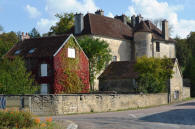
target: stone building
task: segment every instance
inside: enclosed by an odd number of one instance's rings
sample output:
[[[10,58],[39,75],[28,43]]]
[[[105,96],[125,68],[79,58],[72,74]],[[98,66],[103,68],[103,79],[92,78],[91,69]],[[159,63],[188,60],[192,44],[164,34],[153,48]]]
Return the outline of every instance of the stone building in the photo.
[[[143,19],[140,15],[131,17],[131,22],[128,22],[126,15],[116,16],[112,18],[104,16],[104,10],[97,10],[94,14],[88,13],[84,16],[81,14],[76,14],[75,17],[74,34],[77,36],[81,36],[86,35],[90,36],[94,38],[99,38],[106,41],[108,43],[111,50],[112,57],[112,61],[133,61],[137,57],[145,55],[149,57],[162,57],[166,56],[169,58],[175,58],[175,41],[169,37],[168,27],[168,23],[165,19],[162,23],[162,31],[154,25],[151,21],[147,20],[143,20]],[[95,82],[95,89],[98,90],[99,81],[96,77]]]
[[[65,84],[64,86],[65,80],[66,79],[73,79],[71,78],[67,78],[68,74],[64,74],[64,71],[67,69],[71,71],[72,72],[76,72],[76,73],[81,79],[84,85],[82,92],[85,93],[89,91],[89,71],[88,58],[80,47],[75,38],[72,34],[70,35],[66,35],[46,37],[28,39],[24,38],[14,46],[9,51],[6,55],[6,57],[10,58],[14,58],[16,56],[20,56],[24,58],[27,68],[28,72],[29,70],[35,78],[36,82],[41,85],[40,89],[40,93],[43,94],[56,93],[60,93],[65,90],[66,90]],[[68,69],[69,67],[68,66],[69,62],[75,62],[73,68],[75,69]]]
[[[118,62],[112,62],[99,77],[99,90],[102,91],[114,91],[118,93],[136,93],[136,89],[137,87],[136,82],[136,78],[140,75],[134,71],[134,64],[137,62],[133,61],[120,61]],[[169,102],[172,102],[176,101],[184,99],[183,98],[183,81],[182,74],[179,67],[178,62],[179,61],[175,58],[171,58],[172,62],[173,63],[171,67],[173,70],[173,77],[168,80],[168,84]]]

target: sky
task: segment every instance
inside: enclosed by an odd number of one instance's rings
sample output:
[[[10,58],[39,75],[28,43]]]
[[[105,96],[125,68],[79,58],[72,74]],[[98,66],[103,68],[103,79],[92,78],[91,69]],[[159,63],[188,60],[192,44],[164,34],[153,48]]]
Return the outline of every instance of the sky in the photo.
[[[0,0],[0,24],[3,28],[4,32],[15,31],[27,32],[31,31],[34,27],[42,34],[48,32],[51,26],[55,24],[58,20],[55,16],[55,14],[64,12],[69,13],[71,12],[76,13],[76,12],[86,14],[87,12],[94,13],[97,9],[101,9],[105,11],[105,16],[112,17],[123,14],[130,16],[140,14],[146,19],[167,19],[172,27],[173,28],[172,37],[178,36],[181,38],[185,38],[190,32],[195,31],[195,0]]]

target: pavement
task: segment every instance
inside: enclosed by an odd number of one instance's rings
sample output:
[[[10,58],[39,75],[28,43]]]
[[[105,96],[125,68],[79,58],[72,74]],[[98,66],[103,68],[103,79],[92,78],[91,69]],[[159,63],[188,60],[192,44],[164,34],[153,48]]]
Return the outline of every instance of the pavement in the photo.
[[[192,101],[188,101],[175,104],[156,107],[144,109],[132,110],[116,112],[95,113],[91,114],[83,114],[71,115],[57,116],[53,116],[53,120],[60,121],[65,121],[69,120],[73,122],[78,127],[76,128],[68,128],[71,129],[123,129],[195,129],[195,100],[190,100]]]

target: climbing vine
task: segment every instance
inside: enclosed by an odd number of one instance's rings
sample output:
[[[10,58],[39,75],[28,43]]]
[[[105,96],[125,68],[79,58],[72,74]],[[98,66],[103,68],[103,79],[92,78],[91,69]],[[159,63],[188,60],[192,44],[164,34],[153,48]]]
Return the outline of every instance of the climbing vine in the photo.
[[[60,93],[80,93],[84,91],[86,92],[88,88],[86,88],[87,81],[86,83],[85,79],[87,74],[82,74],[84,73],[82,70],[80,59],[81,58],[80,56],[81,50],[78,46],[74,40],[74,38],[70,38],[66,45],[64,47],[61,51],[59,57],[60,59],[58,65],[60,65],[59,69],[58,74],[61,73],[60,74],[57,79],[57,83],[61,86],[60,89],[56,89],[57,91],[55,92]],[[68,55],[68,48],[74,48],[75,50],[75,58],[69,58]]]

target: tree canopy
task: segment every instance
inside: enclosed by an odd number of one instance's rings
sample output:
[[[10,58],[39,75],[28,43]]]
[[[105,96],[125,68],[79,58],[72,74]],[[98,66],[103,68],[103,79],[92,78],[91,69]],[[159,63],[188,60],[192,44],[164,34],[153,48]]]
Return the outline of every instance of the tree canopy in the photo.
[[[5,53],[6,55],[6,53],[10,48],[11,50],[11,48],[14,44],[18,42],[18,38],[15,32],[7,32],[9,33],[4,33],[0,34],[0,59]]]
[[[138,58],[136,63],[134,67],[135,67],[135,71],[139,73],[139,77],[137,79],[137,92],[148,93],[153,93],[166,92],[167,90],[167,80],[172,77],[173,71],[171,67],[169,66],[173,65],[171,60],[167,58],[162,59],[156,58],[148,58],[144,56],[139,58]]]
[[[72,13],[66,13],[62,14],[56,14],[55,16],[60,19],[59,20],[56,24],[57,25],[55,25],[50,28],[50,33],[49,31],[50,36],[52,34],[58,34],[56,35],[60,34],[64,34],[70,31],[74,24],[74,14]]]
[[[96,39],[86,36],[79,38],[78,41],[80,45],[89,59],[90,77],[90,81],[92,89],[93,91],[94,89],[94,80],[97,74],[99,74],[105,67],[111,59],[111,53],[110,55],[111,50],[109,48],[109,44],[105,41],[98,39]]]
[[[37,92],[37,87],[32,85],[35,83],[33,77],[32,79],[31,73],[27,72],[24,62],[21,58],[17,57],[15,59],[11,60],[7,59],[3,59],[0,63],[0,94],[30,94],[35,93],[36,90]]]
[[[40,34],[36,28],[33,28],[29,33],[30,38],[39,38],[40,36]]]

